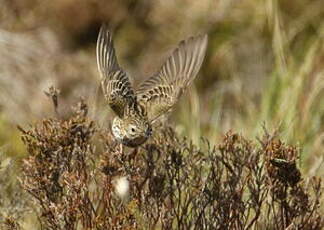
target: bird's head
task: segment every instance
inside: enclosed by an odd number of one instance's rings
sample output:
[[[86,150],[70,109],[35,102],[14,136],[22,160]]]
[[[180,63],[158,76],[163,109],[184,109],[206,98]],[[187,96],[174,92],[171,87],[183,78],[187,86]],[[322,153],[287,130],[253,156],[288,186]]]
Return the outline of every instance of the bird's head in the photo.
[[[152,132],[152,130],[151,125],[147,119],[140,118],[136,117],[131,117],[127,118],[119,119],[121,131],[118,139],[125,145],[131,147],[136,147],[142,144],[151,136]],[[113,134],[116,136],[118,135]]]

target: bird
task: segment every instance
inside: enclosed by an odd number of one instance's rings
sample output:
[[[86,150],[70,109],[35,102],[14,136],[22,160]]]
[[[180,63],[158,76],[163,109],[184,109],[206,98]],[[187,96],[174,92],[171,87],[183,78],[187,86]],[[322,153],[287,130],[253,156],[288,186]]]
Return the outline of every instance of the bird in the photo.
[[[98,69],[101,77],[101,86],[106,102],[116,115],[112,122],[111,128],[113,136],[122,145],[135,148],[146,142],[152,135],[152,130],[153,124],[164,116],[171,112],[176,103],[185,90],[195,78],[202,65],[206,52],[208,40],[207,34],[189,37],[187,40],[182,40],[156,73],[144,80],[135,90],[131,83],[130,77],[118,63],[114,46],[112,34],[109,30],[107,25],[103,24],[100,29],[97,41],[96,53]]]

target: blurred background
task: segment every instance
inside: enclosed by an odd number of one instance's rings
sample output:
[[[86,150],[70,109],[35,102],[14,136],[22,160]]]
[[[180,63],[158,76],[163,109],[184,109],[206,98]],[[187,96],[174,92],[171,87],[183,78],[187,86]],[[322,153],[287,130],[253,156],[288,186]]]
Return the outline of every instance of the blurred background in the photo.
[[[27,126],[42,118],[55,116],[51,102],[44,94],[52,84],[61,90],[59,113],[63,116],[69,116],[71,105],[77,102],[80,96],[84,97],[90,106],[91,116],[104,127],[111,118],[111,113],[105,105],[100,91],[95,52],[96,39],[101,23],[106,22],[113,32],[117,54],[121,66],[125,68],[132,77],[135,85],[156,71],[180,41],[194,35],[207,33],[209,37],[207,55],[197,79],[180,101],[170,119],[179,134],[189,137],[198,145],[201,137],[208,138],[211,143],[216,143],[229,130],[243,134],[248,138],[253,138],[263,135],[263,125],[270,130],[278,130],[281,137],[289,143],[298,144],[301,150],[300,163],[302,170],[309,175],[323,175],[324,131],[324,0],[282,0],[278,1],[236,0],[108,0],[104,1],[98,0],[79,1],[75,0],[0,0],[0,153],[15,157],[21,157],[25,153],[16,125]]]

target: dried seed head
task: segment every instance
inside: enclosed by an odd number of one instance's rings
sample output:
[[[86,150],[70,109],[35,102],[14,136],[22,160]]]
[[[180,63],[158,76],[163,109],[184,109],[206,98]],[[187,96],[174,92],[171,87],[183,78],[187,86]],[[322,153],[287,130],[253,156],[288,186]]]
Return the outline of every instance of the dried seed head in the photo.
[[[120,199],[124,200],[124,201],[128,199],[129,195],[129,182],[126,176],[122,176],[124,177],[117,178],[114,182],[114,185],[116,194],[120,197]]]

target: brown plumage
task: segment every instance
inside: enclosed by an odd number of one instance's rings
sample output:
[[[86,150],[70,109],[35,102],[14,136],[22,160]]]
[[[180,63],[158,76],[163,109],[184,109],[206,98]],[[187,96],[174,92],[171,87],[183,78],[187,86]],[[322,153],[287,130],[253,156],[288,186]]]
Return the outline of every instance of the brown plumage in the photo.
[[[99,33],[97,44],[97,60],[99,71],[101,75],[101,83],[104,94],[109,106],[113,109],[117,116],[113,121],[112,130],[114,135],[119,141],[128,146],[135,147],[145,142],[151,134],[151,127],[153,122],[171,110],[183,92],[197,75],[203,61],[205,55],[207,44],[207,35],[202,36],[192,37],[185,41],[181,41],[170,57],[166,61],[158,72],[140,84],[137,90],[134,91],[127,74],[121,68],[118,64],[113,44],[112,35],[104,24]]]

